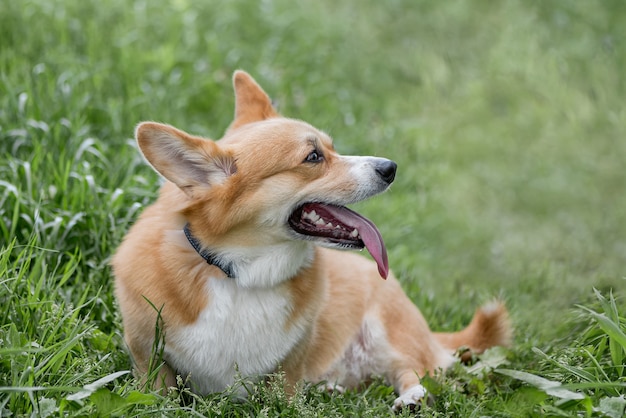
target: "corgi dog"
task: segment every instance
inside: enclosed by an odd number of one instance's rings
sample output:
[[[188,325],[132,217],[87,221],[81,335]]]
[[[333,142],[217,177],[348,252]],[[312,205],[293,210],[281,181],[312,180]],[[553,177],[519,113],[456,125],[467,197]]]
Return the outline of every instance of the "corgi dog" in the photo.
[[[237,70],[233,77],[235,96],[235,118],[220,141],[198,137],[161,123],[143,122],[136,129],[136,141],[147,162],[166,180],[155,203],[145,209],[112,258],[116,295],[123,319],[124,335],[137,375],[145,377],[150,369],[158,319],[164,342],[158,380],[162,387],[176,386],[178,375],[198,394],[222,391],[234,383],[237,376],[260,377],[281,370],[289,391],[300,381],[325,383],[335,388],[355,388],[373,376],[382,376],[399,394],[392,408],[416,407],[427,394],[420,377],[453,364],[457,348],[466,347],[478,353],[494,345],[509,345],[512,331],[506,307],[495,301],[477,310],[469,326],[458,333],[434,333],[389,270],[386,250],[381,234],[373,222],[345,207],[387,190],[396,176],[396,164],[389,159],[367,156],[343,156],[337,153],[329,135],[302,121],[283,117],[274,108],[269,97],[249,74]],[[353,252],[341,251],[366,248],[373,260]]]

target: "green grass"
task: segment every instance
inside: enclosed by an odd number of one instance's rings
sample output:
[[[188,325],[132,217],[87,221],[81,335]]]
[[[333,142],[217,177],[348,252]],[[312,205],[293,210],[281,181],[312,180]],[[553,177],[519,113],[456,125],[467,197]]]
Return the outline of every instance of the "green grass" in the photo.
[[[302,118],[331,133],[340,153],[388,156],[400,165],[392,191],[356,207],[379,225],[387,243],[391,266],[434,328],[451,330],[466,324],[476,306],[497,294],[507,299],[517,331],[513,350],[488,352],[473,368],[458,367],[425,381],[437,399],[422,412],[426,416],[622,416],[626,391],[626,305],[624,301],[626,253],[626,106],[626,8],[620,0],[591,1],[373,1],[218,1],[27,0],[1,2],[0,19],[0,416],[116,415],[237,416],[379,416],[389,414],[393,391],[379,382],[361,392],[333,396],[305,387],[289,402],[279,387],[251,387],[248,400],[225,393],[202,398],[184,392],[162,396],[143,390],[127,371],[130,367],[121,336],[121,323],[112,294],[110,257],[131,223],[156,196],[159,180],[141,159],[131,139],[134,125],[143,119],[167,122],[197,134],[218,138],[229,124],[234,109],[229,75],[237,68],[247,69],[265,88],[288,116]]]

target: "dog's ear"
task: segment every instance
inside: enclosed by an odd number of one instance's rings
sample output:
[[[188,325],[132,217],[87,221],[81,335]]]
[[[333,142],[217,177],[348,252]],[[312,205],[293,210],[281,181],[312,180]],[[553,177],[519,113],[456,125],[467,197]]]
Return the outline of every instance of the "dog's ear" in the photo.
[[[213,141],[192,136],[171,126],[152,122],[145,122],[138,125],[135,132],[138,145],[146,159],[158,173],[175,184],[188,195],[193,197],[195,191],[208,188],[214,185],[223,183],[228,177],[236,172],[236,168],[233,157],[225,152]]]
[[[229,128],[231,130],[246,124],[263,120],[274,117],[280,116],[273,107],[270,98],[265,92],[249,74],[240,70],[236,70],[233,76],[233,82],[235,93],[235,118]]]

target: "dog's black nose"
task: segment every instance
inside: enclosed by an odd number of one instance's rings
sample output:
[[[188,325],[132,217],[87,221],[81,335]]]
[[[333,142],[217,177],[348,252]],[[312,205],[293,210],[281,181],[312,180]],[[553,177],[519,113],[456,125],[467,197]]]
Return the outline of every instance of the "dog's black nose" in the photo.
[[[396,173],[397,165],[394,161],[384,159],[380,162],[377,163],[376,167],[376,171],[383,180],[389,184],[393,182]]]

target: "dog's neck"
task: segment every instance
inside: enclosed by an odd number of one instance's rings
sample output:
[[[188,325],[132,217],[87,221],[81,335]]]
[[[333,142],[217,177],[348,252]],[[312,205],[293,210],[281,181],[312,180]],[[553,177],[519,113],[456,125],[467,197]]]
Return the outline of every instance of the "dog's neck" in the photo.
[[[225,263],[222,259],[212,252],[207,249],[203,249],[201,243],[194,237],[189,228],[189,224],[188,223],[184,226],[183,230],[187,239],[191,245],[196,251],[208,264],[213,265],[221,269],[225,274],[229,278],[236,278],[235,273],[233,270],[233,265],[230,263]]]
[[[306,241],[293,241],[262,247],[251,247],[221,248],[217,251],[206,248],[195,238],[187,223],[183,230],[187,239],[196,252],[209,264],[220,268],[226,276],[233,279],[242,287],[256,288],[266,288],[275,286],[296,276],[302,269],[311,265],[315,256],[314,245]]]

